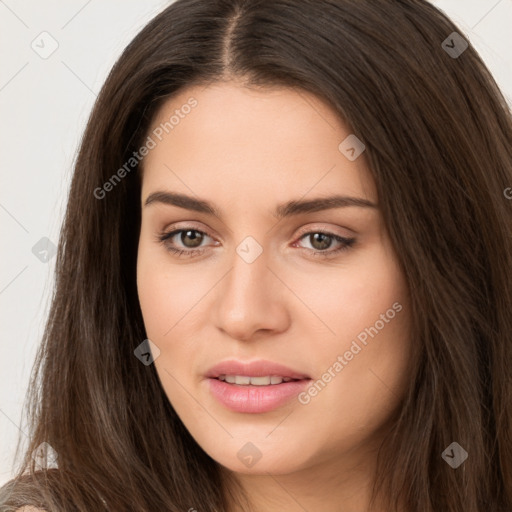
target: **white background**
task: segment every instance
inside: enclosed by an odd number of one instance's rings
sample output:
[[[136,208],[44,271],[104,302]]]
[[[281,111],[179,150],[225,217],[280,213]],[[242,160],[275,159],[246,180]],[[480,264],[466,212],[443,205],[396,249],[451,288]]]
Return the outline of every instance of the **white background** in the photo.
[[[24,440],[28,431],[22,416],[22,406],[30,372],[48,311],[55,258],[44,264],[32,252],[32,247],[44,236],[57,244],[75,153],[93,103],[112,65],[125,47],[141,28],[170,2],[162,0],[74,0],[70,1],[0,0],[0,169],[2,185],[0,191],[0,228],[2,264],[0,268],[0,319],[1,323],[0,362],[0,486],[11,478],[15,444],[19,434]],[[460,28],[461,34],[470,40],[487,64],[512,105],[512,0],[434,0],[434,4],[443,9]],[[41,58],[30,46],[46,30],[58,43],[58,49],[46,59]],[[48,49],[51,42],[48,38],[44,47]]]

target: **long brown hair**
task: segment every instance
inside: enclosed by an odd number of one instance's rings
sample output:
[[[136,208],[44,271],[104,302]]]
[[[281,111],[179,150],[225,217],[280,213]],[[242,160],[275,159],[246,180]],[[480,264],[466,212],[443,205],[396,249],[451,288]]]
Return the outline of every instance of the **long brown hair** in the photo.
[[[57,511],[126,510],[227,511],[227,493],[234,489],[222,482],[220,465],[203,451],[180,421],[162,389],[154,365],[144,366],[132,352],[146,337],[136,289],[137,244],[140,227],[140,172],[136,165],[101,198],[98,192],[143,144],[151,122],[162,103],[187,86],[235,79],[246,87],[284,86],[312,92],[326,101],[366,146],[366,158],[377,189],[380,208],[410,290],[415,359],[411,361],[413,377],[391,431],[380,449],[374,492],[390,498],[389,511],[403,503],[410,512],[491,512],[512,510],[512,201],[505,192],[512,184],[512,125],[510,108],[485,65],[471,45],[456,56],[453,32],[463,33],[441,12],[423,0],[177,0],[156,17],[134,38],[116,63],[98,97],[84,135],[76,163],[56,261],[56,291],[30,385],[28,416],[32,426],[30,441],[16,477],[2,488],[1,511],[29,503]],[[36,470],[30,454],[45,441],[57,451],[59,469]],[[455,441],[469,453],[466,461],[454,470],[441,455]]]

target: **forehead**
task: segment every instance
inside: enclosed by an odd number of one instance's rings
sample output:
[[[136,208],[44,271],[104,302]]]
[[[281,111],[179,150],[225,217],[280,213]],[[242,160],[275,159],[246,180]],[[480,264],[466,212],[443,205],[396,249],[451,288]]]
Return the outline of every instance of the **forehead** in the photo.
[[[230,82],[206,86],[193,86],[183,90],[163,104],[154,119],[149,132],[156,144],[143,160],[143,196],[158,188],[192,192],[202,197],[242,195],[248,201],[255,202],[257,198],[274,198],[276,202],[310,193],[315,196],[334,193],[355,194],[376,201],[374,186],[366,165],[364,153],[354,161],[349,160],[339,149],[340,144],[351,134],[350,130],[327,104],[310,92],[288,88],[250,89]]]

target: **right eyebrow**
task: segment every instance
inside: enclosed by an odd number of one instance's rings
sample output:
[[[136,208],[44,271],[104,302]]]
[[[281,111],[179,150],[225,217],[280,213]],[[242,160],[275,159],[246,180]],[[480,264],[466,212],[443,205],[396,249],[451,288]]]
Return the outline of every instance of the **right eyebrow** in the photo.
[[[211,204],[205,200],[198,199],[184,194],[162,191],[158,191],[149,195],[145,201],[144,206],[156,203],[160,203],[179,207],[195,211],[212,215],[219,216],[218,210]]]

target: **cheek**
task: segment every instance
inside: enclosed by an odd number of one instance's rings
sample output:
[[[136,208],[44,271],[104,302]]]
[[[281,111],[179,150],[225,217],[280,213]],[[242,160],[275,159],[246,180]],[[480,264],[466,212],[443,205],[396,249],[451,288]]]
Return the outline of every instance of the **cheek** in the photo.
[[[316,384],[312,386],[302,402],[307,408],[311,408],[311,419],[328,410],[331,419],[324,424],[328,430],[343,426],[340,432],[356,432],[361,430],[362,425],[377,426],[397,405],[409,382],[409,369],[411,346],[409,334],[410,320],[408,290],[402,274],[391,253],[382,249],[371,253],[350,268],[350,272],[340,272],[335,280],[318,280],[323,284],[321,293],[310,294],[309,298],[312,310],[320,312],[320,316],[331,332],[317,341],[311,353],[318,371]],[[308,327],[306,321],[301,328],[307,333]]]
[[[399,305],[392,307],[396,303],[405,308],[407,300],[407,287],[402,274],[391,252],[383,245],[375,245],[346,260],[347,264],[335,269],[331,268],[321,269],[313,275],[304,273],[296,282],[296,292],[318,316],[331,333],[325,339],[326,343],[339,350],[346,342],[350,347],[350,341],[363,331],[378,322],[377,330],[388,333],[394,329],[399,330],[399,322],[394,321],[395,317],[405,317],[405,313],[398,314]],[[380,319],[384,314],[384,320]],[[391,322],[385,322],[390,318]]]
[[[137,285],[139,301],[148,337],[152,336],[157,340],[165,341],[171,337],[173,327],[179,319],[185,316],[197,299],[199,288],[193,279],[193,275],[179,266],[170,264],[169,255],[160,248],[152,247],[149,241],[140,241],[137,263]]]
[[[316,380],[306,392],[301,401],[304,407],[303,416],[304,420],[320,439],[329,439],[327,445],[318,448],[327,456],[330,450],[340,449],[348,449],[368,439],[386,423],[393,412],[398,408],[410,382],[410,357],[409,320],[406,301],[399,301],[402,310],[392,309],[386,321],[378,322],[381,311],[384,315],[391,303],[384,301],[384,308],[375,308],[375,314],[368,313],[368,320],[366,324],[352,324],[347,328],[356,335],[338,336],[336,342],[323,347],[322,356],[317,358],[320,370]],[[345,327],[341,318],[337,325],[341,331]]]
[[[186,315],[194,301],[194,293],[189,281],[180,276],[179,269],[170,269],[168,265],[159,263],[159,256],[151,257],[142,249],[139,253],[139,257],[137,265],[137,283],[139,300],[147,336],[158,348],[160,352],[154,363],[158,375],[165,393],[175,409],[181,411],[185,410],[190,414],[194,414],[194,405],[186,394],[182,392],[183,386],[189,389],[190,370],[186,363],[192,361],[194,354],[194,343],[188,342],[183,327],[190,329],[190,317]]]
[[[179,286],[179,278],[173,277],[164,272],[159,272],[157,268],[149,266],[147,268],[143,268],[138,275],[138,290],[139,300],[148,336],[162,337],[171,329],[176,321],[176,318],[184,308],[184,306],[187,302],[187,295],[192,292],[189,289]]]
[[[139,250],[137,265],[137,284],[139,300],[147,336],[160,349],[160,354],[155,360],[155,367],[168,397],[175,407],[191,398],[181,390],[196,384],[194,380],[199,377],[193,373],[193,365],[197,358],[199,350],[198,339],[203,339],[202,331],[204,322],[208,291],[213,287],[217,278],[213,272],[205,272],[201,275],[190,266],[172,264],[168,255],[165,251],[141,244]],[[214,350],[210,352],[215,355]]]

